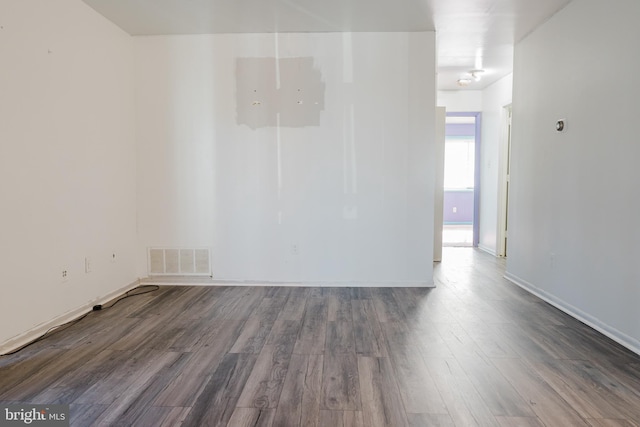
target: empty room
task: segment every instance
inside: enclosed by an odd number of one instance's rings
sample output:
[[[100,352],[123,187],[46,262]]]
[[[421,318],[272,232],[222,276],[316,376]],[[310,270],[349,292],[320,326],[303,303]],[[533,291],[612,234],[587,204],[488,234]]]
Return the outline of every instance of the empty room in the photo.
[[[304,0],[0,0],[0,268],[0,425],[145,426],[455,426],[640,427],[640,251],[640,227],[630,222],[640,210],[637,118],[640,87],[633,82],[640,67],[640,4],[635,0],[358,0],[319,2]],[[452,233],[464,232],[464,242],[450,245]]]

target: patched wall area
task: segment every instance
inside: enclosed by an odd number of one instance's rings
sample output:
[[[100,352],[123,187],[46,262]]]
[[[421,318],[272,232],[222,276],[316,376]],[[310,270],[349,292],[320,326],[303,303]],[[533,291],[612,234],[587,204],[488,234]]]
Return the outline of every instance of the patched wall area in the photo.
[[[312,57],[303,57],[299,58],[236,58],[236,105],[237,111],[236,122],[240,125],[246,125],[253,129],[278,126],[291,127],[320,126],[320,114],[324,109],[324,99],[325,85],[322,79],[320,71],[315,65]]]

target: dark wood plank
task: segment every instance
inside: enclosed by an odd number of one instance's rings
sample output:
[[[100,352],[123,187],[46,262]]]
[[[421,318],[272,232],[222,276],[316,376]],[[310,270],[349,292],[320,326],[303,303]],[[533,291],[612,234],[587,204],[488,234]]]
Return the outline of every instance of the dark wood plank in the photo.
[[[70,426],[76,426],[80,427],[96,425],[97,418],[105,412],[110,405],[91,405],[73,404],[69,406]]]
[[[265,322],[269,322],[274,323],[278,318],[280,313],[287,302],[288,298],[284,297],[265,297],[250,315],[251,316],[259,319]]]
[[[328,353],[324,358],[322,401],[322,409],[345,411],[349,411],[360,410],[361,406],[358,370],[358,362],[355,353],[334,354]]]
[[[299,354],[323,354],[325,345],[327,317],[327,304],[325,298],[318,298],[310,297],[307,301],[304,318],[300,329],[298,339],[295,346],[294,353]]]
[[[275,412],[273,409],[240,408],[235,409],[227,425],[235,427],[265,427],[278,426],[272,422],[273,420]]]
[[[154,405],[159,406],[172,406],[185,407],[192,406],[209,379],[225,356],[232,344],[237,338],[243,325],[243,321],[220,321],[219,326],[207,338],[212,344],[204,344],[202,349],[193,354],[188,364],[155,400]]]
[[[96,383],[79,396],[73,403],[88,404],[112,404],[117,401],[122,402],[128,399],[134,399],[135,395],[145,389],[148,385],[161,370],[166,369],[181,358],[183,354],[170,352],[156,353],[151,350],[145,350],[144,352],[132,354],[119,369],[114,371],[101,381]]]
[[[275,415],[274,421],[276,426],[283,426],[290,425],[292,426],[301,424],[302,406],[304,391],[304,385],[306,380],[309,356],[297,355],[293,354],[289,363],[288,369],[280,399]]]
[[[352,287],[354,288],[349,288],[350,292],[350,299],[355,300],[353,299],[358,300],[371,299],[372,297],[372,291],[371,293],[372,288],[364,287]]]
[[[100,349],[86,345],[78,347],[77,351],[52,352],[56,357],[51,358],[47,357],[38,364],[22,363],[3,374],[0,389],[5,389],[0,396],[0,401],[9,398],[20,401],[68,404],[72,402],[92,384],[91,377],[95,380],[101,379],[111,374],[122,361],[118,356],[122,354],[110,351],[100,351]],[[82,369],[90,355],[94,354],[98,352],[96,358],[102,363],[98,365],[91,365],[87,372],[90,372],[89,380],[85,378],[80,378],[72,371]],[[29,369],[37,366],[41,368],[37,370]],[[43,361],[46,365],[41,364]]]
[[[509,346],[518,354],[518,358],[530,361],[540,361],[556,359],[556,355],[547,348],[540,346],[536,341],[532,339],[531,335],[519,326],[513,324],[511,325],[501,325],[497,326],[497,330],[503,340],[509,343]],[[538,341],[543,339],[541,336]]]
[[[272,409],[277,407],[287,371],[291,354],[292,347],[285,345],[265,345],[258,357],[237,404],[238,407],[266,409],[268,408]]]
[[[257,308],[261,303],[266,291],[263,287],[232,287],[227,289],[225,293],[212,308],[207,317],[213,320],[217,319],[234,320],[246,320]]]
[[[317,425],[322,397],[322,387],[324,360],[324,356],[320,355],[309,355],[307,366],[307,372],[305,378],[301,414],[301,426],[312,426]]]
[[[265,320],[258,316],[252,316],[246,321],[238,338],[230,350],[231,353],[248,353],[259,354],[271,331],[274,321],[270,319]]]
[[[537,374],[543,379],[584,418],[609,419],[635,419],[640,420],[640,408],[634,405],[637,400],[633,394],[625,390],[624,386],[615,382],[611,377],[604,375],[602,371],[588,362],[581,360],[558,360],[532,364]]]
[[[227,354],[201,391],[184,421],[184,426],[226,425],[233,413],[240,395],[256,362],[257,356],[252,354]]]
[[[330,296],[328,298],[328,322],[352,322],[353,318],[351,310],[351,302],[348,292],[335,292]],[[341,291],[349,290],[346,288],[342,288]]]
[[[406,319],[404,312],[394,297],[392,288],[377,288],[372,290],[373,298],[372,298],[379,322],[404,322]]]
[[[71,372],[65,371],[60,372],[63,376],[57,381],[46,388],[42,382],[38,387],[42,387],[37,394],[29,398],[29,401],[36,403],[40,402],[50,404],[69,404],[74,401],[96,383],[103,381],[104,379],[122,366],[130,356],[130,352],[121,352],[108,350],[104,350],[88,360],[85,364],[75,367]]]
[[[354,325],[354,335],[356,352],[360,355],[374,357],[383,357],[387,355],[387,346],[372,300],[351,300]]]
[[[135,382],[126,389],[95,421],[95,425],[112,425],[116,424],[125,425],[142,425],[138,420],[144,418],[156,397],[165,389],[167,385],[183,368],[186,363],[190,358],[192,354],[182,353],[175,360],[171,360],[170,364],[163,365],[159,371],[158,375],[153,376],[146,382],[141,378],[137,378]]]
[[[279,426],[306,426],[317,425],[321,394],[322,378],[323,356],[319,355],[297,355],[293,354],[290,361],[287,374],[274,419],[274,425]]]
[[[291,296],[287,299],[286,303],[280,312],[278,316],[278,320],[295,320],[297,321],[302,320],[305,310],[307,298],[303,296],[304,297],[295,296]]]
[[[325,354],[338,354],[351,353],[355,354],[355,344],[353,327],[353,323],[350,321],[331,321],[327,323],[327,332],[325,348]]]
[[[182,424],[192,408],[189,407],[185,408],[181,407],[150,407],[137,421],[136,425],[145,426],[172,427],[182,425],[187,426],[187,424]]]
[[[293,348],[296,344],[298,337],[298,333],[301,325],[299,321],[281,320],[277,320],[274,324],[266,343],[268,345],[278,345]]]
[[[388,358],[375,358],[358,356],[358,366],[362,400],[362,408],[364,425],[369,426],[401,427],[409,425],[406,413],[403,409],[401,398],[392,368]]]

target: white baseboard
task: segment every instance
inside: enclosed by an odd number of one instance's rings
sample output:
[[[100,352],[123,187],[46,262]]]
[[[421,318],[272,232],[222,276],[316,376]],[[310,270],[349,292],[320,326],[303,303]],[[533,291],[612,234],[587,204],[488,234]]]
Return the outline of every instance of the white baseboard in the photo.
[[[491,249],[488,247],[481,244],[479,244],[477,248],[495,257],[498,257],[497,252],[496,254],[495,250]]]
[[[162,285],[185,286],[274,286],[297,287],[422,287],[431,288],[435,287],[435,282],[335,282],[281,282],[259,281],[226,280],[214,279],[206,277],[190,277],[186,276],[156,277],[151,276],[140,280],[140,284],[147,285]]]
[[[94,305],[100,304],[104,304],[118,296],[140,285],[140,280],[135,281],[104,296],[96,298],[77,308],[38,325],[29,330],[22,333],[0,344],[0,354],[6,354],[25,345],[38,338],[51,328],[60,325],[67,323],[83,315],[88,312],[92,311]]]
[[[621,332],[589,314],[524,280],[513,274],[506,272],[504,276],[505,278],[523,289],[535,295],[555,307],[580,321],[633,352],[640,355],[640,341]]]

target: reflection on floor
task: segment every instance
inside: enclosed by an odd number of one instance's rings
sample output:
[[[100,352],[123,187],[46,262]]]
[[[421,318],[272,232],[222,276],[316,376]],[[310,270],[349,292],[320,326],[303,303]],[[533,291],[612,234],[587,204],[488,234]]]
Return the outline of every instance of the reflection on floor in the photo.
[[[447,225],[449,224],[443,226],[443,246],[450,246],[469,247],[473,245],[473,227],[471,224],[465,225],[467,224],[459,225],[460,224],[452,225]]]

